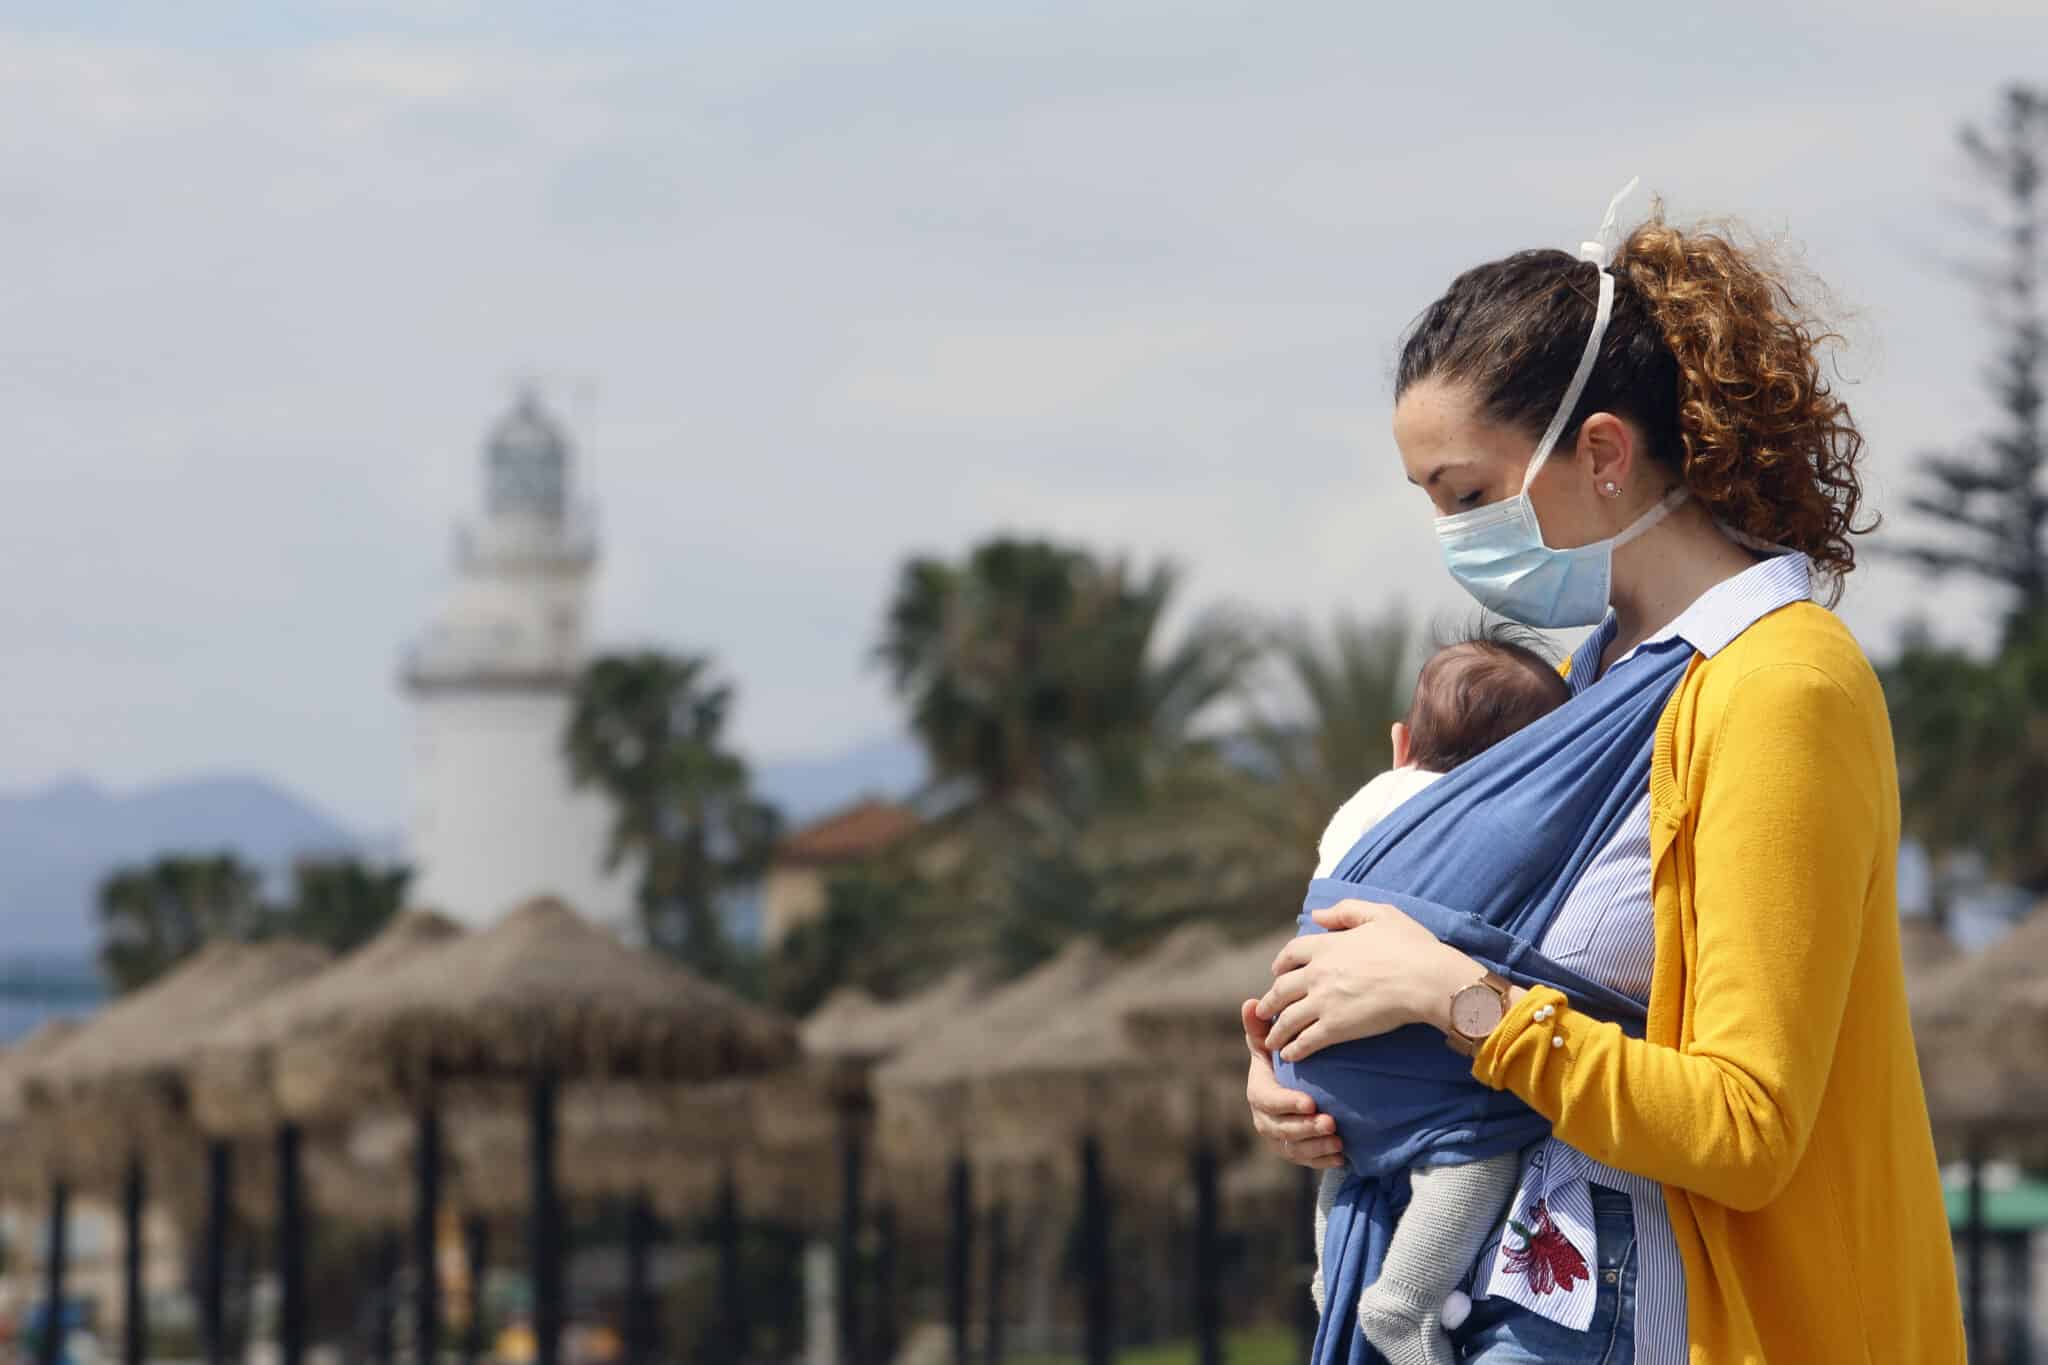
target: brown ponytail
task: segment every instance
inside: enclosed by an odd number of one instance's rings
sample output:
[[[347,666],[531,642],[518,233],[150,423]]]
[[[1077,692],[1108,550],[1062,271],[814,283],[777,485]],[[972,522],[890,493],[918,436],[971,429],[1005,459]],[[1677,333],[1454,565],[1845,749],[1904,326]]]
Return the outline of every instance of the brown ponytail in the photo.
[[[1833,600],[1856,561],[1850,536],[1871,528],[1856,523],[1862,497],[1856,465],[1864,443],[1845,405],[1823,377],[1821,353],[1841,338],[1811,317],[1763,252],[1717,232],[1677,230],[1657,216],[1630,232],[1612,267],[1617,283],[1610,324],[1585,390],[1563,433],[1559,452],[1571,450],[1584,418],[1601,410],[1632,418],[1646,435],[1652,457],[1677,474],[1712,515],[1748,539],[1803,551]],[[1469,385],[1487,416],[1539,436],[1568,386],[1594,321],[1598,276],[1595,266],[1559,250],[1526,251],[1465,272],[1418,319],[1405,338],[1395,381],[1397,397],[1414,383],[1432,377]]]
[[[1822,371],[1821,351],[1842,338],[1812,318],[1760,252],[1714,232],[1684,232],[1655,218],[1632,231],[1615,262],[1615,272],[1644,300],[1678,366],[1677,421],[1683,478],[1692,492],[1720,521],[1752,538],[1805,551],[1838,598],[1841,580],[1856,564],[1850,536],[1871,528],[1855,524],[1862,495],[1856,465],[1864,443],[1845,402],[1832,391]]]

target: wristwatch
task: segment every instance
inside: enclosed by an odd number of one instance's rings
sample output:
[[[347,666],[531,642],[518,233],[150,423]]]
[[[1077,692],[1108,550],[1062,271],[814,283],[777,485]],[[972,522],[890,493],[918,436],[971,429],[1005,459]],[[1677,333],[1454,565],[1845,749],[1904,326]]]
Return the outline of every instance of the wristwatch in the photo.
[[[1489,969],[1479,980],[1454,992],[1451,998],[1446,1042],[1453,1050],[1466,1057],[1474,1057],[1479,1047],[1504,1018],[1509,1006],[1511,983]]]

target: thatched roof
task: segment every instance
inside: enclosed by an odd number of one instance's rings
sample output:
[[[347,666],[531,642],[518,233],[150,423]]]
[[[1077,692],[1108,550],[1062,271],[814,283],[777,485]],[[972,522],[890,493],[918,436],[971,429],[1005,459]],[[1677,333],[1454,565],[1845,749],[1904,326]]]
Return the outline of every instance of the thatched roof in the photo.
[[[1244,1051],[1239,1008],[1243,1001],[1262,995],[1272,983],[1271,964],[1281,949],[1298,934],[1291,927],[1234,947],[1210,959],[1207,965],[1162,983],[1127,1012],[1126,1026],[1139,1045],[1160,1057],[1200,1050],[1205,1056],[1240,1058]]]
[[[76,1033],[84,1021],[74,1018],[46,1020],[18,1044],[0,1052],[0,1127],[10,1128],[20,1123],[27,1115],[26,1082],[28,1072]]]
[[[1149,1049],[1129,1027],[1130,1014],[1156,997],[1177,998],[1178,986],[1233,950],[1216,928],[1193,924],[1176,931],[1149,952],[1124,965],[1070,1007],[1049,1018],[1005,1054],[990,1058],[969,1090],[977,1154],[1001,1163],[1028,1166],[1062,1179],[1072,1176],[1077,1139],[1085,1132],[1148,1131],[1158,1143],[1178,1142],[1201,1132],[1242,1135],[1243,1049],[1222,1056],[1200,1049],[1159,1052]],[[1121,1152],[1104,1154],[1125,1178],[1179,1180],[1182,1164],[1157,1149],[1137,1164],[1120,1160]]]
[[[1899,927],[1902,960],[1909,992],[1917,998],[1923,988],[1942,967],[1962,955],[1962,949],[1933,916],[1927,915],[1907,915],[1900,918]]]
[[[278,1105],[274,1070],[279,1050],[287,1044],[318,1041],[350,1026],[365,994],[378,990],[391,974],[422,952],[457,937],[463,930],[453,921],[433,911],[415,910],[400,915],[372,940],[289,991],[275,993],[229,1015],[198,1041],[190,1074],[193,1109],[202,1126],[219,1133],[258,1133],[274,1127],[283,1116]]]
[[[41,1197],[50,1165],[47,1152],[59,1135],[38,1131],[38,1125],[30,1123],[24,1084],[27,1070],[75,1033],[82,1023],[75,1019],[47,1020],[18,1044],[0,1053],[0,1140],[10,1157],[0,1165],[0,1197],[32,1199]]]
[[[111,1188],[119,1180],[133,1155],[148,1163],[152,1196],[190,1218],[201,1197],[203,1140],[188,1112],[187,1065],[196,1041],[228,1013],[317,972],[330,959],[325,950],[302,942],[285,940],[251,944],[224,942],[206,946],[153,983],[109,1004],[22,1068],[26,1131],[14,1158],[85,1187]]]
[[[1965,1131],[1998,1134],[2037,1127],[2048,1114],[2048,910],[2038,910],[1986,950],[1955,958],[1927,974],[1913,996],[1914,1028],[1930,1110],[1937,1129],[1951,1136]]]
[[[561,1092],[558,1120],[559,1179],[564,1193],[575,1199],[614,1198],[644,1192],[666,1213],[699,1213],[715,1194],[722,1173],[730,1165],[740,1181],[742,1195],[757,1212],[770,1208],[786,1217],[831,1210],[838,1189],[837,1119],[821,1078],[802,1067],[699,1086],[619,1084],[602,1081],[570,1085]],[[509,1213],[525,1206],[528,1152],[525,1110],[519,1103],[457,1105],[445,1115],[444,1126],[456,1170],[450,1184],[451,1198],[468,1209]]]
[[[516,1080],[547,1070],[566,1080],[612,1077],[646,1080],[707,1080],[769,1069],[795,1058],[799,1047],[792,1023],[647,952],[636,951],[555,899],[539,899],[518,909],[490,929],[427,947],[375,979],[361,980],[345,999],[345,1022],[320,1038],[279,1044],[274,1070],[282,1111],[304,1120],[378,1104],[417,1103],[445,1083]]]
[[[928,988],[898,1000],[881,1001],[856,986],[836,990],[801,1026],[801,1038],[806,1055],[852,1062],[873,1062],[890,1057],[966,1011],[981,990],[977,972],[962,967]]]
[[[1124,1028],[1127,1017],[1156,999],[1176,1000],[1185,981],[1199,974],[1232,948],[1227,938],[1214,925],[1194,924],[1177,929],[1146,954],[1120,967],[1067,1009],[1047,1019],[1003,1055],[986,1059],[980,1078],[991,1084],[1005,1084],[1022,1074],[1051,1075],[1103,1074],[1152,1063]]]
[[[989,1065],[1042,1030],[1114,971],[1117,964],[1092,940],[1076,940],[1051,961],[989,995],[981,1002],[928,1031],[923,1040],[906,1048],[876,1071],[875,1084],[879,1092],[941,1089],[964,1084],[981,1075]]]
[[[330,954],[315,945],[291,940],[250,943],[221,942],[209,945],[153,983],[108,1005],[25,1069],[24,1085],[31,1108],[143,1097],[182,1098],[184,1070],[199,1040],[228,1016],[272,992],[313,975],[327,964]]]

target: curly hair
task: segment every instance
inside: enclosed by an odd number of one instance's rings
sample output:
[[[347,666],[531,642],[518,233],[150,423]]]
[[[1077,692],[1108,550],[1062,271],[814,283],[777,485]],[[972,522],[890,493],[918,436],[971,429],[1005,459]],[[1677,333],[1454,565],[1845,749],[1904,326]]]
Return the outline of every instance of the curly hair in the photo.
[[[1872,528],[1858,523],[1862,494],[1857,467],[1864,439],[1823,372],[1823,353],[1842,338],[1810,313],[1767,253],[1722,231],[1680,230],[1655,215],[1630,233],[1610,267],[1617,282],[1610,323],[1585,391],[1565,427],[1560,449],[1571,450],[1585,418],[1602,410],[1631,418],[1645,434],[1653,458],[1675,472],[1709,513],[1744,540],[1796,549],[1809,555],[1832,603],[1856,560],[1850,537]],[[1405,338],[1396,376],[1396,396],[1426,377],[1468,384],[1488,418],[1540,434],[1565,391],[1594,321],[1598,269],[1559,250],[1524,252],[1466,271],[1418,319]]]

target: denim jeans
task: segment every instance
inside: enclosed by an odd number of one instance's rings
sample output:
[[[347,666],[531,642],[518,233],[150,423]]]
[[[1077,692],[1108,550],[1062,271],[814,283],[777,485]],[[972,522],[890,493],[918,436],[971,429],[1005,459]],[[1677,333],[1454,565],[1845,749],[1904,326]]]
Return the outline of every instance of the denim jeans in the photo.
[[[1479,1365],[1629,1365],[1633,1362],[1637,1265],[1632,1200],[1628,1194],[1596,1184],[1589,1187],[1595,1216],[1598,1285],[1594,1315],[1584,1332],[1567,1328],[1504,1298],[1476,1298],[1469,1318],[1452,1337],[1461,1360]],[[1492,1262],[1492,1246],[1481,1256],[1482,1277]]]

